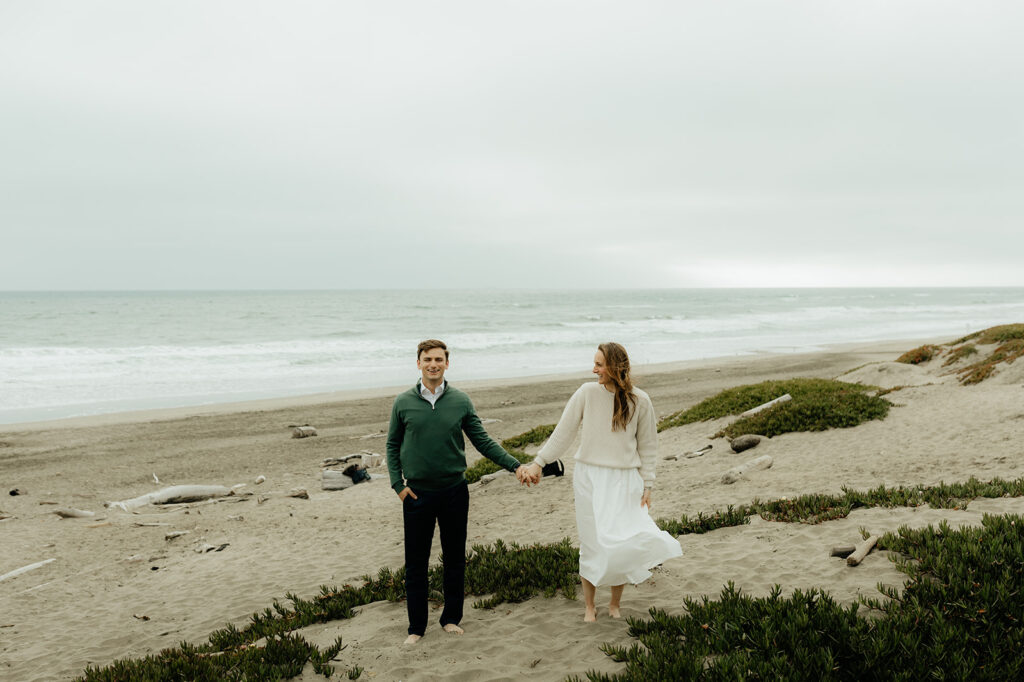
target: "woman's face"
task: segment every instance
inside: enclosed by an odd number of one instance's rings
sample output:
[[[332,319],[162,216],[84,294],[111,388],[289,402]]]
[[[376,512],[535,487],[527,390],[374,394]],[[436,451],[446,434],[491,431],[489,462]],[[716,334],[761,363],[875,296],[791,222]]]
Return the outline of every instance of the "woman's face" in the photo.
[[[610,384],[610,378],[607,373],[607,369],[604,354],[599,350],[595,353],[594,360],[594,364],[593,373],[598,377],[598,383],[608,388]]]

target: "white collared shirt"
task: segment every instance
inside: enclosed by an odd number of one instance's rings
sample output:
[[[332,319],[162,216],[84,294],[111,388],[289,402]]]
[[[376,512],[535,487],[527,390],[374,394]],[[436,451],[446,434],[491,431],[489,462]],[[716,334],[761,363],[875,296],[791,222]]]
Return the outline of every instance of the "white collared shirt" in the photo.
[[[438,387],[436,392],[433,392],[427,387],[421,383],[420,395],[434,406],[439,398],[444,392],[447,384],[447,380],[443,380],[441,384]]]

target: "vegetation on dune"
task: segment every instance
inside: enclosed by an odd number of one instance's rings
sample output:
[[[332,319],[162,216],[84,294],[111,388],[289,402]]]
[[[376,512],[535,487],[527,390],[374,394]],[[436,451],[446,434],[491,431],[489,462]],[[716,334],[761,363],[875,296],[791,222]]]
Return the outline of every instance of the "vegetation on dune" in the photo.
[[[979,383],[993,374],[998,364],[1003,363],[1011,364],[1016,360],[1024,356],[1024,339],[1010,339],[995,349],[989,357],[957,371],[961,384],[968,385]]]
[[[783,381],[769,381],[728,389],[689,408],[668,416],[659,422],[659,431],[672,427],[739,414],[788,393],[793,398],[749,417],[742,418],[730,425],[720,434],[731,438],[745,434],[757,434],[769,437],[783,433],[820,430],[851,427],[872,419],[883,419],[892,405],[889,401],[870,393],[879,391],[878,387],[826,379],[806,378],[796,378]]]
[[[923,679],[942,667],[958,672],[973,664],[978,679],[1009,679],[1020,671],[1017,653],[1023,642],[1018,587],[1024,579],[1024,522],[1018,517],[987,517],[984,529],[899,532],[881,537],[878,546],[907,556],[899,565],[910,576],[903,593],[882,589],[889,602],[864,602],[883,616],[870,620],[859,617],[856,606],[840,607],[824,591],[796,592],[789,598],[750,599],[728,585],[718,601],[686,602],[687,614],[676,618],[652,609],[652,621],[630,620],[630,634],[641,639],[647,649],[604,647],[605,651],[628,664],[625,672],[613,677],[589,675],[592,680],[776,678],[779,670],[791,670],[788,679],[818,679],[823,673],[835,679],[872,678],[870,663],[901,666],[893,679]],[[364,576],[362,586],[322,587],[320,594],[308,600],[289,593],[290,606],[274,601],[272,608],[253,614],[246,627],[228,626],[213,633],[205,645],[184,644],[138,660],[124,659],[102,668],[88,667],[81,681],[276,680],[297,677],[307,664],[327,678],[333,674],[332,660],[342,648],[341,637],[323,651],[293,632],[309,625],[354,617],[357,607],[376,601],[404,599],[404,569],[381,568],[376,577]],[[715,528],[744,524],[752,512],[780,521],[814,523],[843,514],[823,512],[866,506],[913,506],[927,502],[935,507],[961,507],[974,497],[1024,496],[1024,478],[1013,481],[994,481],[876,489],[864,492],[846,491],[841,496],[811,495],[744,506],[680,521],[658,520],[660,526],[678,534],[709,532]],[[467,556],[466,593],[479,598],[474,608],[492,608],[502,603],[521,602],[540,594],[574,599],[578,575],[578,550],[566,538],[559,543],[524,547],[499,541],[489,546],[474,546]],[[429,573],[431,598],[441,599],[443,573],[437,565]],[[364,670],[359,665],[347,670],[349,679],[358,679]],[[937,649],[942,643],[950,647],[942,657]]]
[[[309,625],[354,617],[356,607],[383,600],[399,601],[405,598],[404,571],[381,568],[376,578],[363,576],[363,586],[321,587],[321,594],[308,600],[289,594],[290,607],[275,600],[272,607],[252,615],[249,624],[240,629],[230,624],[210,636],[208,644],[197,646],[184,642],[177,647],[140,659],[124,659],[102,668],[88,667],[80,681],[87,682],[120,682],[127,680],[167,681],[202,680],[279,680],[297,677],[309,662],[315,672],[329,678],[334,672],[330,662],[343,647],[340,636],[328,649],[321,650],[293,632]],[[472,605],[476,608],[491,608],[505,602],[522,602],[541,593],[550,597],[561,589],[568,599],[574,599],[578,573],[578,549],[565,539],[559,543],[524,547],[499,541],[491,546],[475,545],[467,555],[466,594],[485,597]],[[442,598],[443,574],[440,566],[433,566],[428,574],[431,598]],[[362,669],[358,666],[347,671],[350,679],[358,679]]]
[[[968,341],[973,341],[978,344],[987,345],[1004,342],[1015,339],[1024,339],[1024,324],[1020,323],[996,326],[970,334],[949,344],[951,346],[957,346]]]
[[[964,344],[954,348],[948,353],[948,357],[943,364],[943,368],[949,366],[961,360],[977,354],[979,349],[973,344]]]
[[[935,345],[924,345],[906,352],[897,359],[896,362],[915,365],[924,363],[929,361],[942,352],[942,347]]]
[[[983,482],[972,476],[967,482],[959,483],[889,488],[883,485],[867,491],[859,491],[843,488],[842,494],[835,495],[819,494],[808,494],[789,499],[783,499],[763,502],[755,499],[749,505],[729,506],[726,512],[715,512],[705,517],[702,513],[694,521],[683,515],[680,520],[659,518],[656,522],[659,527],[674,535],[706,532],[711,529],[749,523],[749,516],[758,515],[767,521],[792,522],[814,524],[845,517],[854,509],[880,507],[915,507],[927,504],[933,508],[964,509],[970,500],[981,498],[1024,497],[1024,477],[1009,481],[999,478]]]
[[[531,462],[534,457],[521,450],[528,445],[543,443],[551,434],[555,428],[555,424],[539,426],[521,434],[506,439],[501,442],[502,447],[520,462],[525,463]],[[482,476],[499,471],[500,467],[486,458],[482,458],[467,468],[465,475],[467,482],[472,483],[477,482]]]
[[[953,532],[946,523],[920,530],[903,529],[883,536],[878,544],[907,576],[902,590],[878,586],[888,600],[866,599],[862,603],[878,615],[869,619],[861,615],[857,604],[843,608],[821,589],[797,590],[785,599],[778,584],[766,598],[749,598],[729,582],[718,599],[684,600],[685,614],[674,616],[654,607],[648,619],[628,618],[629,634],[640,642],[629,647],[605,645],[602,651],[627,667],[618,674],[588,673],[587,679],[598,682],[668,679],[678,680],[773,679],[801,680],[930,679],[1019,680],[1024,673],[1024,660],[1019,653],[1024,645],[1024,601],[1018,597],[1024,576],[1024,516],[985,516],[981,528],[965,527]]]
[[[1000,363],[1010,364],[1024,355],[1024,323],[996,326],[967,335],[948,344],[940,345],[926,345],[908,351],[899,357],[896,361],[911,364],[921,364],[941,355],[947,355],[942,367],[949,367],[961,361],[980,353],[978,346],[987,346],[999,344],[988,356],[962,368],[949,370],[956,373],[961,384],[966,385],[976,384],[995,374]]]

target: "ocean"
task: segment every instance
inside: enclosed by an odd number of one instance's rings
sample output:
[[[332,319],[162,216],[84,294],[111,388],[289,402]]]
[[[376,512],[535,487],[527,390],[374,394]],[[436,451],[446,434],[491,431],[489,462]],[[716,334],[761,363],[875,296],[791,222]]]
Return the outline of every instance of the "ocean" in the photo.
[[[342,390],[411,385],[416,380],[415,347],[424,338],[443,338],[451,349],[451,381],[516,377],[590,370],[595,345],[608,339],[624,344],[636,365],[758,353],[813,351],[827,344],[895,339],[926,339],[956,336],[997,324],[1024,322],[1024,288],[898,289],[710,289],[587,291],[450,290],[90,292],[0,292],[0,424],[152,408],[197,405]]]

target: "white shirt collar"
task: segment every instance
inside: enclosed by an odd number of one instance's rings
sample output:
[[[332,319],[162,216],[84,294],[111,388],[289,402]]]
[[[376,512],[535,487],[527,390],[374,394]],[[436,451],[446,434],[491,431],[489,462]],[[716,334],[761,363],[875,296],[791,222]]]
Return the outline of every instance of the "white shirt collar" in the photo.
[[[420,395],[429,402],[433,406],[446,389],[447,384],[447,380],[443,380],[435,392],[433,392],[421,382],[420,385]]]

